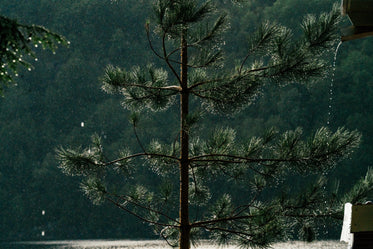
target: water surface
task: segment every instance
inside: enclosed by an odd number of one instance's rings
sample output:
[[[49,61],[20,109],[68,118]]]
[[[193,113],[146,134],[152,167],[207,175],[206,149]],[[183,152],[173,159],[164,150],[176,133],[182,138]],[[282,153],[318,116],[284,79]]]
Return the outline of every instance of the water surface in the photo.
[[[142,240],[138,241],[132,240],[77,240],[73,241],[51,241],[29,242],[20,242],[0,243],[0,248],[3,249],[164,249],[171,248],[164,241],[154,240]],[[309,243],[305,242],[293,241],[292,242],[282,243],[278,243],[272,246],[273,249],[346,249],[348,244],[338,241],[320,241]],[[195,249],[210,249],[223,248],[215,245],[205,242]],[[233,249],[238,247],[231,246],[229,247],[223,247],[225,249]]]

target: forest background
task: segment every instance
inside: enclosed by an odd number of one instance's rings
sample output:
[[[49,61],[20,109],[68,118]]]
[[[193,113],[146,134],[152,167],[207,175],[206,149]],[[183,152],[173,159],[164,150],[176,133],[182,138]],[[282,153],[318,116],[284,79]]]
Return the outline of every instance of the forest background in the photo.
[[[133,217],[110,205],[95,206],[79,191],[79,179],[64,176],[58,168],[54,150],[61,145],[78,146],[85,142],[89,144],[92,133],[101,135],[107,151],[117,151],[124,142],[138,146],[128,119],[129,113],[120,106],[120,98],[104,94],[100,89],[99,79],[103,74],[103,69],[109,64],[125,67],[151,62],[157,64],[148,47],[144,26],[150,12],[149,0],[121,0],[115,1],[103,0],[0,0],[0,14],[25,23],[41,25],[66,37],[72,44],[67,48],[59,48],[55,54],[36,48],[38,61],[33,62],[33,70],[20,72],[16,86],[6,89],[4,97],[0,99],[0,241],[46,239],[123,238],[154,238],[151,230]],[[351,130],[358,129],[363,135],[363,143],[353,156],[328,175],[333,179],[339,179],[341,192],[350,188],[354,182],[363,176],[371,163],[373,144],[371,139],[373,131],[373,77],[372,72],[373,38],[366,39],[343,43],[338,53],[334,77],[331,72],[324,80],[308,86],[297,84],[284,87],[270,86],[263,89],[264,94],[253,105],[235,117],[216,116],[209,118],[205,126],[217,122],[239,127],[238,136],[255,136],[274,125],[283,131],[301,126],[307,135],[329,121],[329,125],[332,130],[342,125]],[[217,0],[219,8],[229,12],[231,29],[225,39],[225,50],[228,57],[227,65],[233,64],[247,45],[247,38],[262,21],[271,20],[298,30],[303,16],[308,13],[317,14],[331,9],[335,0],[252,0],[240,5],[233,5],[230,0]],[[155,117],[149,114],[145,117],[146,121],[141,123],[141,137],[148,142],[154,137],[167,139],[177,122],[166,112]],[[321,238],[338,238],[341,227],[328,227],[320,234]],[[152,183],[152,178],[142,174],[140,181]],[[293,184],[302,186],[302,179],[295,178]],[[343,25],[349,25],[347,17]],[[327,59],[333,64],[333,57]],[[40,235],[45,230],[45,236]]]

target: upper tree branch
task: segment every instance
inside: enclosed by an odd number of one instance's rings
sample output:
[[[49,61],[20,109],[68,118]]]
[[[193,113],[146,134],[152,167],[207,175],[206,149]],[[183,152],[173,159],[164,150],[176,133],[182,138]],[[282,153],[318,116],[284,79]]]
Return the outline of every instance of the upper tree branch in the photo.
[[[169,60],[169,57],[167,56],[166,41],[165,42],[167,32],[165,30],[162,37],[162,48],[164,55],[164,59],[168,66],[175,76],[180,84],[181,86],[182,82],[181,79],[179,75],[171,64]]]
[[[241,72],[237,75],[233,77],[226,77],[208,80],[198,82],[192,85],[189,89],[191,89],[191,90],[200,86],[202,86],[210,83],[214,83],[226,81],[230,81],[229,82],[235,79],[235,78],[239,78],[244,79],[245,77],[249,77],[251,73],[259,72],[263,71],[268,70],[275,67],[276,66],[266,66],[264,67],[251,69],[244,72],[244,74],[241,74]],[[210,91],[215,89],[213,88],[211,89],[206,89]]]
[[[163,56],[158,53],[153,46],[153,45],[150,38],[149,26],[147,23],[146,28],[147,37],[150,48],[155,55],[159,58],[165,61],[172,72],[175,76],[177,78],[178,82],[181,82],[180,77],[176,71],[173,67],[170,62],[169,55],[167,55],[167,51],[165,42],[167,31],[168,30],[161,29],[163,30],[162,43]],[[174,51],[178,51],[176,48]]]

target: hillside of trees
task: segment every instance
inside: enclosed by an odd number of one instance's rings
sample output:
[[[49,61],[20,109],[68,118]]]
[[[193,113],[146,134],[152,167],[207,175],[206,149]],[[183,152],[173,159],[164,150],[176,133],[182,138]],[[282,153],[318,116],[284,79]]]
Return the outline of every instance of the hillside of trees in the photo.
[[[128,121],[129,112],[122,108],[120,98],[103,94],[99,82],[106,65],[111,64],[126,67],[147,62],[157,64],[148,47],[144,25],[150,12],[147,1],[131,0],[104,1],[98,0],[58,0],[20,1],[4,0],[0,3],[0,14],[23,22],[41,25],[66,37],[72,44],[68,47],[61,47],[55,53],[36,49],[38,60],[33,63],[33,71],[23,70],[17,78],[17,85],[6,89],[0,103],[0,241],[46,239],[123,238],[151,238],[155,235],[135,218],[110,205],[95,206],[80,193],[79,179],[67,177],[58,170],[55,150],[60,146],[77,146],[90,142],[91,135],[96,133],[103,137],[106,150],[117,151],[124,142],[138,146],[131,126]],[[301,126],[307,135],[330,121],[329,127],[333,130],[342,125],[351,130],[359,130],[363,135],[363,142],[358,150],[335,171],[329,173],[332,178],[339,179],[341,192],[348,190],[355,181],[363,176],[371,164],[373,153],[372,129],[373,119],[373,76],[370,69],[373,62],[372,38],[343,43],[338,51],[334,76],[333,71],[321,82],[316,82],[312,85],[268,86],[263,90],[263,97],[259,97],[251,107],[234,117],[212,116],[204,126],[218,122],[238,127],[238,136],[250,136],[259,134],[268,128],[275,126],[282,131]],[[313,0],[309,1],[291,0],[254,0],[233,6],[230,0],[218,0],[218,5],[229,13],[231,30],[225,39],[225,51],[233,68],[241,50],[247,46],[247,36],[264,20],[276,21],[296,30],[305,14],[311,13],[316,14],[330,9],[335,1],[329,0]],[[153,119],[151,114],[145,117],[146,122],[140,122],[139,135],[148,142],[156,136],[159,140],[168,139],[176,123],[165,112]],[[339,229],[319,234],[325,238],[337,238]],[[140,181],[153,181],[144,174]],[[302,179],[294,179],[295,184],[302,185]],[[335,61],[330,55],[330,66]],[[349,25],[347,17],[343,25]],[[45,236],[41,237],[41,231],[45,231]]]

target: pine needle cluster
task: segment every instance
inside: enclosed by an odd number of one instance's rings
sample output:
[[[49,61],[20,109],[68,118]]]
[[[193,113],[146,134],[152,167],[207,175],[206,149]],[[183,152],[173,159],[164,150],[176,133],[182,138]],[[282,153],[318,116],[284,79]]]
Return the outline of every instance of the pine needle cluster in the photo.
[[[36,55],[33,49],[40,47],[43,49],[48,49],[54,52],[58,45],[68,45],[69,43],[63,36],[56,34],[41,26],[35,25],[27,25],[18,23],[17,21],[3,16],[0,16],[0,78],[0,93],[1,95],[4,87],[14,82],[14,77],[18,76],[19,67],[27,68],[30,72],[32,70],[32,66],[29,61],[30,59],[37,60]]]

